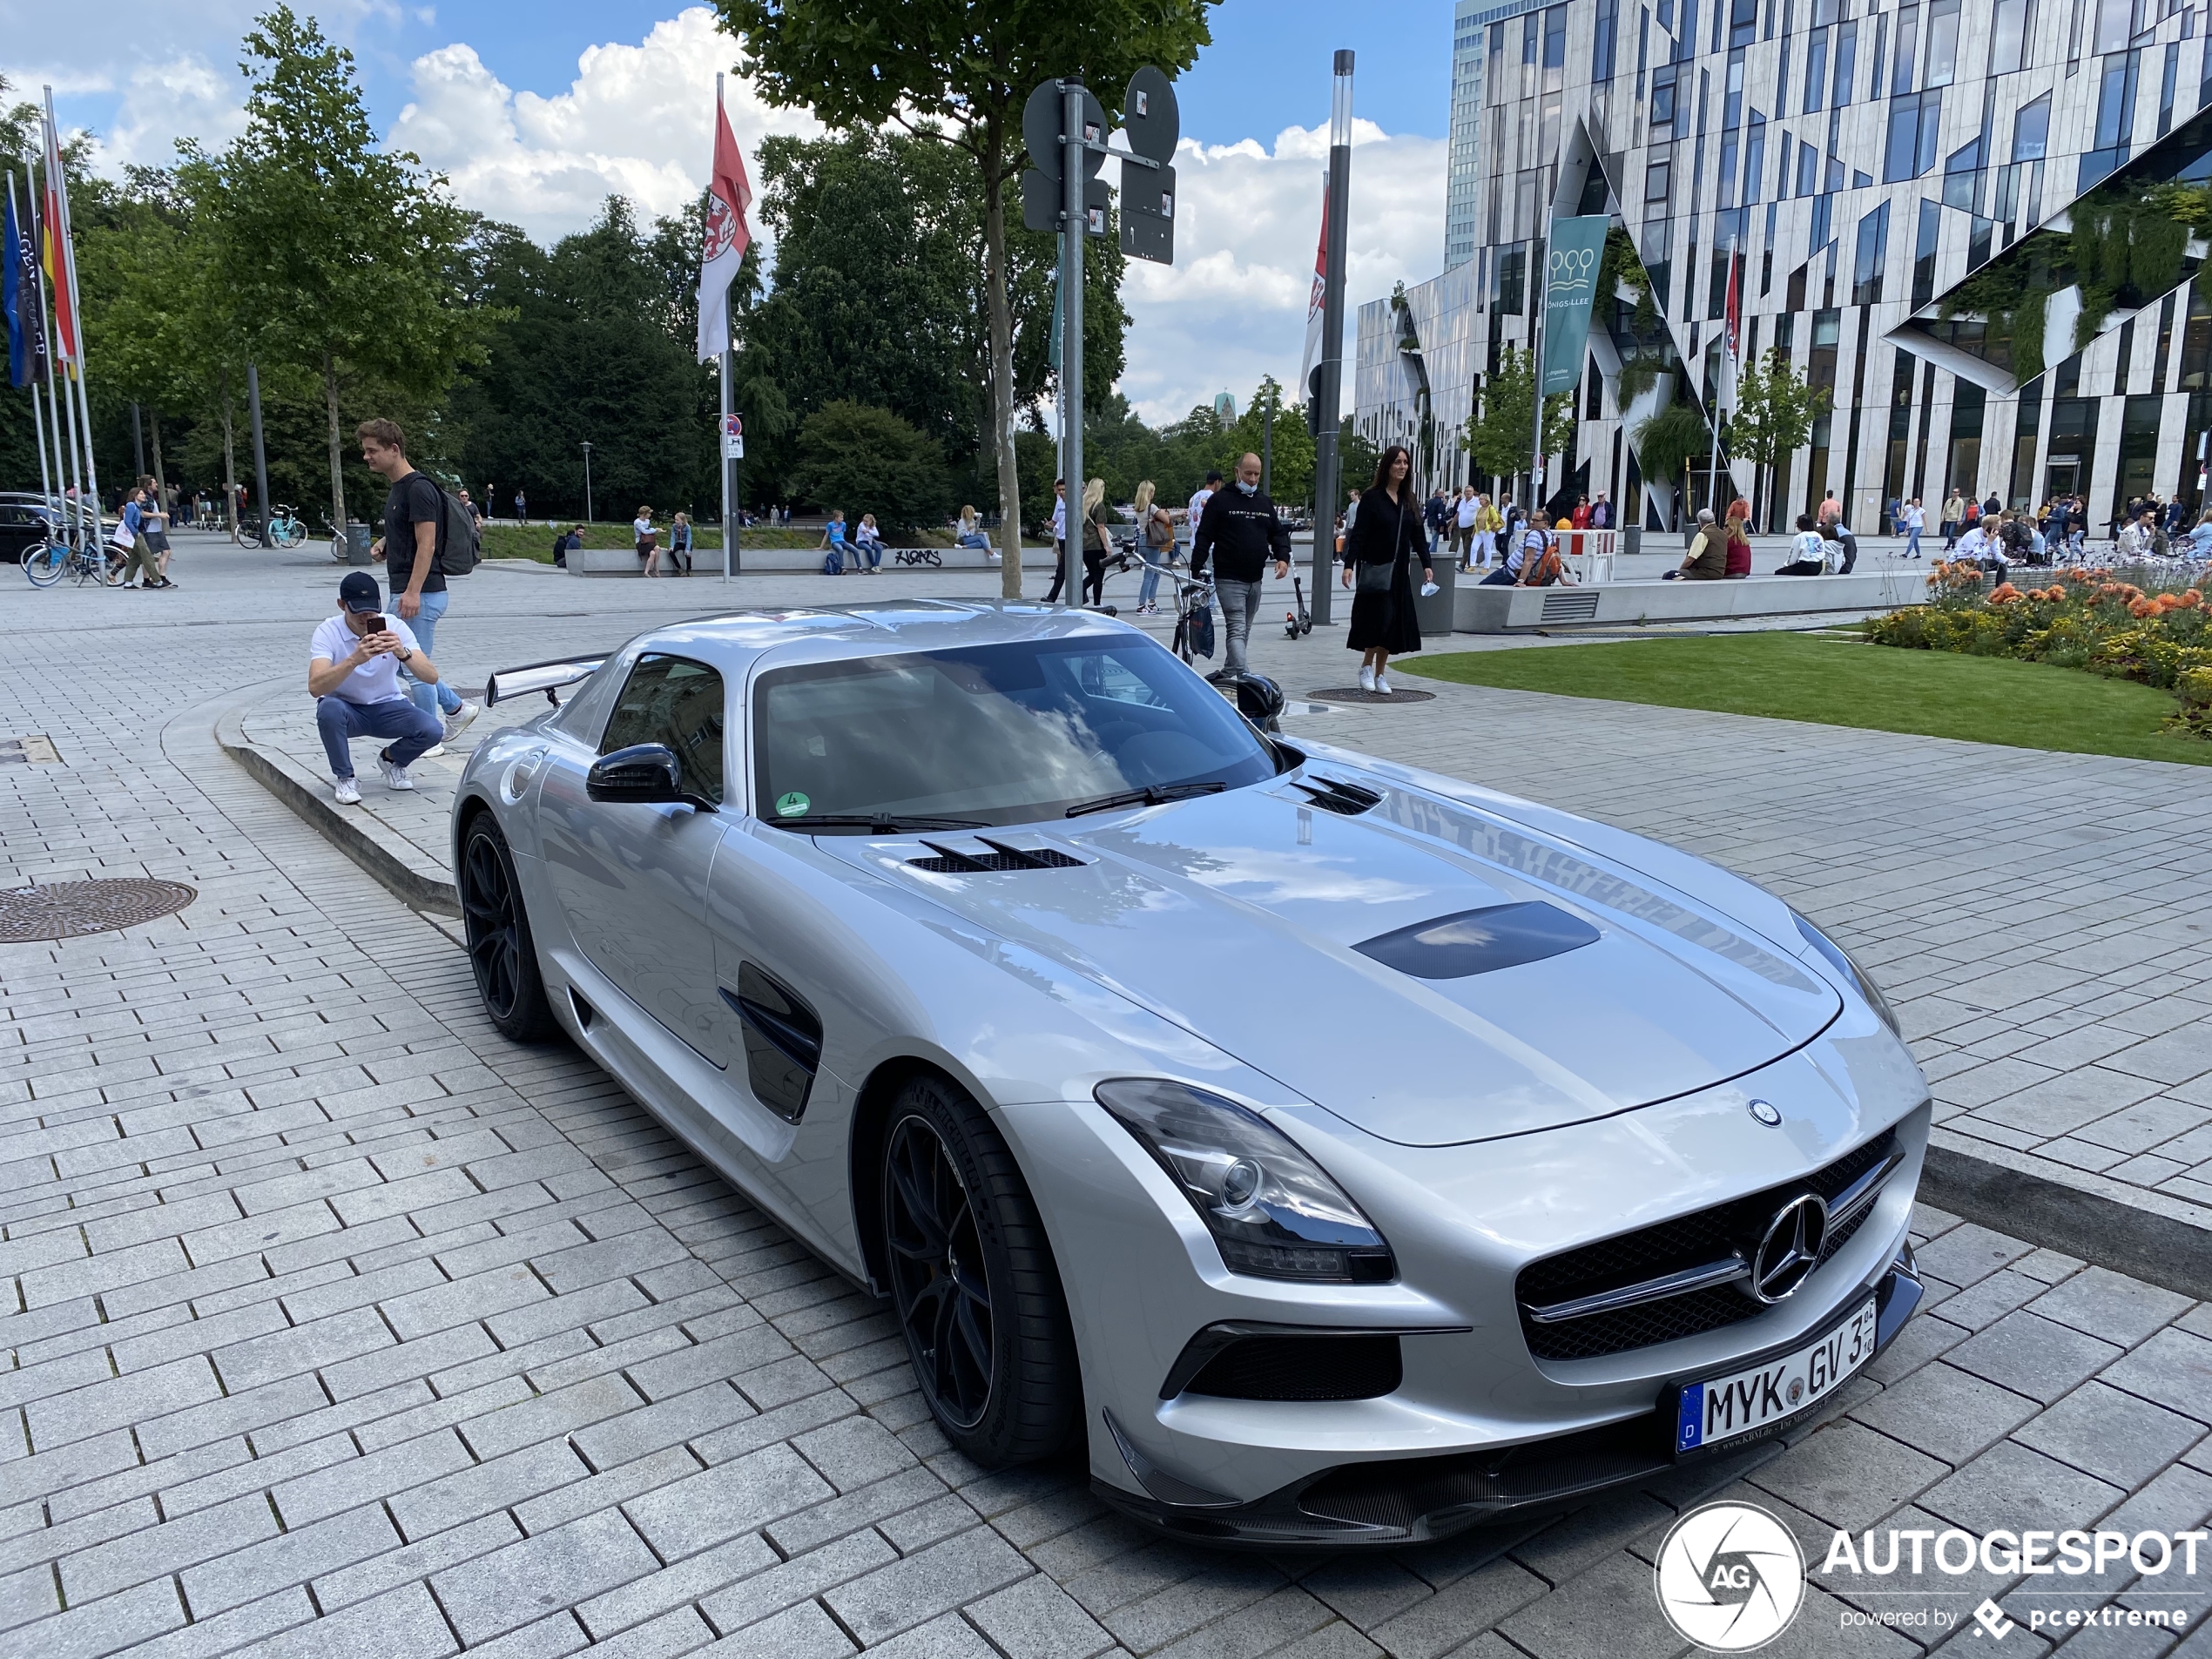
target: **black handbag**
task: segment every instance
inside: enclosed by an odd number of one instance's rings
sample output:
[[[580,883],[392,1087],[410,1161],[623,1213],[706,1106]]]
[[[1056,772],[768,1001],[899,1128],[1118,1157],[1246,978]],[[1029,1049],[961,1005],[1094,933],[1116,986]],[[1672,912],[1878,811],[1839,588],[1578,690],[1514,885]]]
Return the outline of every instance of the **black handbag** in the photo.
[[[1389,592],[1393,587],[1399,557],[1403,555],[1406,538],[1405,516],[1401,510],[1398,517],[1398,544],[1390,559],[1380,562],[1359,562],[1356,590],[1360,593],[1378,594]]]

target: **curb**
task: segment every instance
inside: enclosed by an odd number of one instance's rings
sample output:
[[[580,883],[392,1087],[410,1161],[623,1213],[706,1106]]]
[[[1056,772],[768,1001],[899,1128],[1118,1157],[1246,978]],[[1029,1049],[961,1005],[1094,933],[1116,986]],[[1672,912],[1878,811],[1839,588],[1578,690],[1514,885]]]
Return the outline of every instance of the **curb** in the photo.
[[[2082,1184],[2078,1185],[2025,1167],[2021,1155],[1982,1154],[1938,1143],[1939,1128],[1927,1148],[1919,1196],[1923,1202],[1994,1231],[2081,1258],[2194,1299],[2212,1301],[2212,1216],[2200,1208],[2170,1200],[2156,1208],[2132,1197],[2118,1197]]]
[[[244,740],[239,712],[234,708],[219,718],[214,732],[216,743],[239,765],[317,833],[347,855],[401,901],[417,911],[456,917],[462,914],[454,882],[426,875],[398,858],[363,828],[325,803],[320,791]]]

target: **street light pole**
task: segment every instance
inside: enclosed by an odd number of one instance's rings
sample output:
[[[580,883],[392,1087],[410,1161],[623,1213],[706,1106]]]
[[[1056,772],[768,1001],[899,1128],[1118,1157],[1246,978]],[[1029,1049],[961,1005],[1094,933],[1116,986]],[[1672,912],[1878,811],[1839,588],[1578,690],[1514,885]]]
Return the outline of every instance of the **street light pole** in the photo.
[[[1088,532],[1081,516],[1085,489],[1082,420],[1083,341],[1082,338],[1085,187],[1089,176],[1084,146],[1085,87],[1076,80],[1062,80],[1062,154],[1063,209],[1059,292],[1062,300],[1061,388],[1062,427],[1062,464],[1067,489],[1062,558],[1062,602],[1079,607],[1082,601],[1080,537]]]
[[[1312,554],[1312,620],[1320,626],[1331,623],[1334,512],[1339,482],[1339,448],[1342,387],[1345,288],[1352,111],[1353,51],[1341,49],[1334,53],[1326,219],[1325,264],[1316,458],[1316,500]]]
[[[589,441],[582,441],[581,445],[583,454],[586,489],[586,523],[593,521],[591,480],[590,467],[590,452],[593,446]]]

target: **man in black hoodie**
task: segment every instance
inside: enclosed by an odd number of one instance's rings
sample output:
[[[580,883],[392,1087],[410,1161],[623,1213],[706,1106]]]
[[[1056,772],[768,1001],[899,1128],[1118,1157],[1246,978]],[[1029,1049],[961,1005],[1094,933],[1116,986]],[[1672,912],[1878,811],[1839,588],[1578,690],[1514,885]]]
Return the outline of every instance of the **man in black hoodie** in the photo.
[[[1259,489],[1261,462],[1258,455],[1247,453],[1238,461],[1235,483],[1216,493],[1207,503],[1192,541],[1191,576],[1202,578],[1211,559],[1215,563],[1215,589],[1222,604],[1226,639],[1223,677],[1241,677],[1246,672],[1249,636],[1260,608],[1262,584],[1269,554],[1272,553],[1277,580],[1288,576],[1291,539],[1269,496]]]

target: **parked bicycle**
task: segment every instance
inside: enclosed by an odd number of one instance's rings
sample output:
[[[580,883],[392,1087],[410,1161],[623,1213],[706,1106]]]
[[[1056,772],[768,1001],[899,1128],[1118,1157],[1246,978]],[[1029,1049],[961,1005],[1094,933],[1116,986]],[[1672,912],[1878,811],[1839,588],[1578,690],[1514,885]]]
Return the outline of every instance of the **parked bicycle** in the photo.
[[[307,540],[306,527],[293,507],[282,503],[273,507],[266,532],[258,516],[242,516],[233,538],[241,547],[264,547],[284,550],[298,547]]]
[[[1197,657],[1212,658],[1215,645],[1212,614],[1215,590],[1211,577],[1194,578],[1167,571],[1166,577],[1176,584],[1177,593],[1177,619],[1170,647],[1187,665]]]
[[[79,587],[89,582],[105,586],[111,585],[105,550],[86,538],[78,543],[50,540],[25,552],[21,562],[25,577],[35,588],[47,588],[57,584],[64,576],[73,575]]]

